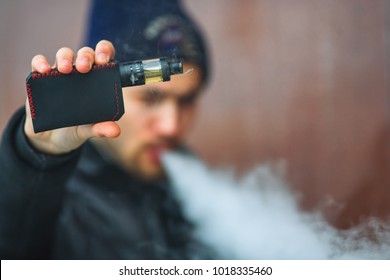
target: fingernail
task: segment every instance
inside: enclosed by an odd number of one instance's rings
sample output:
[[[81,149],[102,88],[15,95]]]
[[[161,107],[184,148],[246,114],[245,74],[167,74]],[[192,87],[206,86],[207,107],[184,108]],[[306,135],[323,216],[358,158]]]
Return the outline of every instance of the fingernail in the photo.
[[[38,64],[40,65],[38,66],[40,71],[42,71],[42,72],[47,70],[48,66],[48,65],[44,63],[40,63],[42,64]]]
[[[103,63],[107,63],[109,60],[108,56],[106,54],[102,53],[101,53],[97,55],[98,62]]]
[[[63,59],[60,64],[61,67],[65,67],[67,68],[72,67],[72,65],[70,61],[66,59]]]
[[[90,67],[92,66],[91,62],[88,58],[84,57],[82,57],[81,59],[80,57],[79,64],[86,67]]]

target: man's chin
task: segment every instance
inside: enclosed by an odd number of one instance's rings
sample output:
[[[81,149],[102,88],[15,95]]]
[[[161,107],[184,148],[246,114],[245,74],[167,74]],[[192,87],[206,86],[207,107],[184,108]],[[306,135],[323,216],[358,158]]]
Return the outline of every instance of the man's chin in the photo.
[[[135,170],[135,175],[140,177],[142,179],[148,181],[161,179],[165,178],[165,172],[162,165],[159,163],[153,162],[142,162],[137,166],[137,170]]]

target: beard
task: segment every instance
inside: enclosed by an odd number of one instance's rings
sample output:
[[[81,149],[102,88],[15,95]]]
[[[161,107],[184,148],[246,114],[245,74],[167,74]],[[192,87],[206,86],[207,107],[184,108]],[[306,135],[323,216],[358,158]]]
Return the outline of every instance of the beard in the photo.
[[[126,165],[128,170],[132,174],[142,180],[146,181],[150,181],[162,179],[166,179],[166,174],[161,159],[162,154],[166,151],[170,151],[178,149],[179,146],[178,141],[170,139],[164,139],[156,142],[140,145],[133,154],[128,157],[126,161]]]

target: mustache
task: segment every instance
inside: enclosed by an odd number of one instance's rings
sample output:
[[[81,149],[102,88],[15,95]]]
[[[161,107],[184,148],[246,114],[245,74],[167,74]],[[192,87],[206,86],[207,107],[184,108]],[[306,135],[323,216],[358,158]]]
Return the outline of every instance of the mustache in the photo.
[[[168,138],[160,138],[154,141],[149,142],[143,145],[144,150],[145,149],[152,148],[161,148],[171,150],[176,150],[181,146],[181,142],[178,139],[174,138],[170,138],[166,137]]]

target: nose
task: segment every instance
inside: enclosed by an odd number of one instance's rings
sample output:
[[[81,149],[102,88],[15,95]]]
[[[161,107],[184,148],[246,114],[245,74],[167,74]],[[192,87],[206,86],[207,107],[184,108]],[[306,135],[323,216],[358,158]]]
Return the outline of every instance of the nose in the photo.
[[[179,135],[180,131],[180,111],[178,105],[174,101],[170,102],[167,102],[161,106],[160,111],[157,117],[155,125],[157,131],[160,136],[167,137],[175,137]]]

